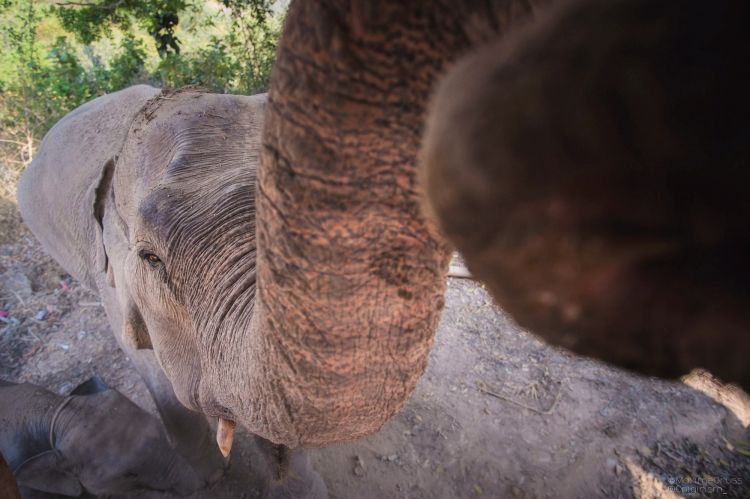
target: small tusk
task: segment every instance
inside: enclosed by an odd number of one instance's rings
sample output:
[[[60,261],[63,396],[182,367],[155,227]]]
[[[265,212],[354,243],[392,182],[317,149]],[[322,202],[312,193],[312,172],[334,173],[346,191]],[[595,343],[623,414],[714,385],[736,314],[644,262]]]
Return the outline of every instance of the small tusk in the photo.
[[[465,266],[461,265],[450,265],[448,275],[448,277],[460,278],[473,279],[473,277],[469,271]]]
[[[216,438],[217,443],[222,454],[226,459],[229,455],[233,444],[236,422],[219,417]]]

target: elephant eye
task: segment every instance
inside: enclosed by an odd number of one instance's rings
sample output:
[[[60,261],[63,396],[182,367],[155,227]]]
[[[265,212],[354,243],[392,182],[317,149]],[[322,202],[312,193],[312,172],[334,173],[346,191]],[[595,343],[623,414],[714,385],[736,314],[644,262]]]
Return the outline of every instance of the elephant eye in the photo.
[[[147,251],[142,251],[139,255],[141,259],[142,259],[152,267],[156,268],[163,264],[162,263],[161,259],[155,254]]]

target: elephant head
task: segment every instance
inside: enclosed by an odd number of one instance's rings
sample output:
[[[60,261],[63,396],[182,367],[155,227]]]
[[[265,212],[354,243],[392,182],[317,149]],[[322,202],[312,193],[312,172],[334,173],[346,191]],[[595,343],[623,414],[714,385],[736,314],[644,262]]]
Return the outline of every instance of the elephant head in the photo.
[[[399,177],[398,164],[386,165],[365,184],[351,171],[351,186],[345,176],[338,181],[294,171],[290,163],[279,163],[279,178],[291,180],[297,192],[286,191],[282,200],[255,181],[262,150],[273,156],[284,149],[260,142],[266,97],[215,95],[190,90],[166,93],[139,85],[95,100],[67,116],[48,133],[19,187],[18,199],[25,220],[49,251],[74,276],[99,292],[119,340],[125,348],[152,349],[182,405],[221,420],[220,434],[235,422],[270,441],[292,447],[354,438],[376,430],[402,405],[424,367],[440,309],[449,252],[419,214],[418,197],[408,190],[414,176]],[[267,231],[255,234],[263,216],[256,216],[255,196],[265,198]],[[257,244],[266,244],[267,264],[262,269],[256,265]],[[257,291],[261,279],[268,281],[267,295]],[[361,192],[374,198],[356,201]]]
[[[190,92],[177,92],[153,98],[135,119],[111,174],[111,182],[102,204],[103,247],[107,258],[107,285],[114,288],[123,320],[122,339],[137,348],[153,348],[179,399],[186,407],[215,416],[229,417],[237,392],[237,378],[242,378],[243,353],[249,348],[246,336],[253,313],[255,297],[255,221],[254,188],[264,97],[237,97]]]
[[[186,407],[216,417],[235,418],[231,410],[247,385],[253,370],[242,366],[255,365],[261,370],[266,361],[247,358],[256,338],[249,333],[255,302],[255,180],[265,97],[215,95],[192,90],[164,93],[147,86],[136,86],[92,101],[65,117],[49,132],[19,186],[18,199],[25,220],[53,256],[76,277],[99,292],[119,341],[127,350],[152,348],[179,401]]]

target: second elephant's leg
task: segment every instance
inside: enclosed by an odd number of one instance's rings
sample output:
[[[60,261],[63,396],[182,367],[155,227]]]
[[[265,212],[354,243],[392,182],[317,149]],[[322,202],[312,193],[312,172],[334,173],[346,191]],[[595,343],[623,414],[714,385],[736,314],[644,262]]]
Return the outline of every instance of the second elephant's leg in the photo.
[[[222,475],[226,464],[214,440],[214,433],[204,415],[187,409],[179,402],[169,381],[163,372],[152,350],[137,350],[123,343],[120,333],[122,329],[122,319],[114,291],[105,290],[101,296],[118,344],[131,360],[150,392],[166,430],[171,444],[196,470],[207,483],[212,483],[218,480]]]
[[[156,405],[171,442],[175,449],[186,458],[207,482],[212,483],[219,479],[223,473],[225,462],[214,439],[214,433],[204,415],[185,408],[177,399],[170,383],[159,366],[154,354],[151,350],[139,350],[125,349],[148,388]]]

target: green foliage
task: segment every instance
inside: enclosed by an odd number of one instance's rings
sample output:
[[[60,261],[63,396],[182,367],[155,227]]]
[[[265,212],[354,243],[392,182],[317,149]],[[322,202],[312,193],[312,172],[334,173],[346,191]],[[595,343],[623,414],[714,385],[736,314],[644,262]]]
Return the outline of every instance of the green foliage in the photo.
[[[128,34],[121,39],[119,46],[108,54],[109,63],[105,64],[100,56],[96,54],[88,47],[84,47],[83,51],[87,58],[87,68],[85,72],[86,84],[92,96],[97,96],[116,91],[136,83],[150,80],[145,65],[148,56],[143,41]]]
[[[40,20],[39,12],[33,2],[17,3],[12,0],[5,0],[2,5],[2,32],[3,44],[6,48],[5,57],[9,61],[4,66],[10,65],[17,69],[15,76],[18,81],[22,81],[28,78],[29,73],[39,68],[39,52],[35,37],[35,30]],[[14,77],[11,73],[4,71],[1,77],[4,84]]]
[[[282,22],[281,17],[274,17],[267,1],[248,2],[236,1],[231,3],[232,7],[226,32],[221,36],[211,36],[208,44],[195,50],[178,54],[167,54],[158,64],[158,76],[162,85],[168,87],[177,87],[190,84],[203,86],[214,91],[247,94],[252,94],[264,91],[268,85]]]
[[[118,90],[128,86],[138,80],[147,78],[145,67],[145,63],[147,55],[143,41],[128,34],[121,40],[119,52],[114,55],[109,64],[109,67],[103,70],[99,78],[105,83],[104,87],[105,91],[104,93]]]
[[[31,82],[36,88],[43,91],[48,99],[59,102],[59,107],[61,111],[77,106],[91,98],[92,93],[86,71],[79,61],[73,48],[65,37],[58,37],[48,54],[49,63],[40,69]]]
[[[209,46],[200,49],[194,53],[185,56],[169,55],[162,60],[159,66],[159,70],[162,81],[169,87],[178,87],[186,85],[197,85],[224,93],[232,91],[233,81],[238,70],[237,63],[230,55],[224,42],[218,39],[214,38]]]
[[[11,197],[16,176],[31,159],[38,142],[54,123],[77,106],[93,98],[140,82],[170,88],[191,84],[205,87],[213,91],[252,94],[267,89],[285,9],[275,6],[274,0],[223,0],[219,3],[205,3],[199,0],[88,0],[54,2],[50,0],[0,0],[0,191],[0,197]]]
[[[42,62],[35,35],[36,27],[40,19],[39,11],[32,2],[23,3],[5,0],[0,7],[2,38],[5,49],[2,53],[2,64],[3,70],[0,74],[0,124],[2,132],[0,136],[0,156],[3,162],[0,172],[1,187],[0,192],[3,198],[12,197],[16,180],[25,165],[31,161],[36,138],[47,130],[48,106],[44,93],[45,87]]]
[[[281,29],[281,19],[273,18],[268,2],[246,1],[249,5],[244,7],[234,6],[232,12],[232,23],[228,37],[231,54],[236,61],[238,70],[236,87],[239,92],[250,94],[259,92],[267,88],[275,56],[276,48]],[[235,5],[240,2],[235,0]]]
[[[180,53],[179,41],[174,32],[179,22],[179,13],[189,8],[194,10],[196,5],[185,0],[95,0],[87,3],[72,1],[60,3],[53,7],[55,13],[60,19],[65,29],[75,34],[81,43],[89,44],[109,34],[112,28],[118,28],[124,32],[130,31],[135,23],[144,29],[154,38],[160,55],[165,56],[170,53]]]

